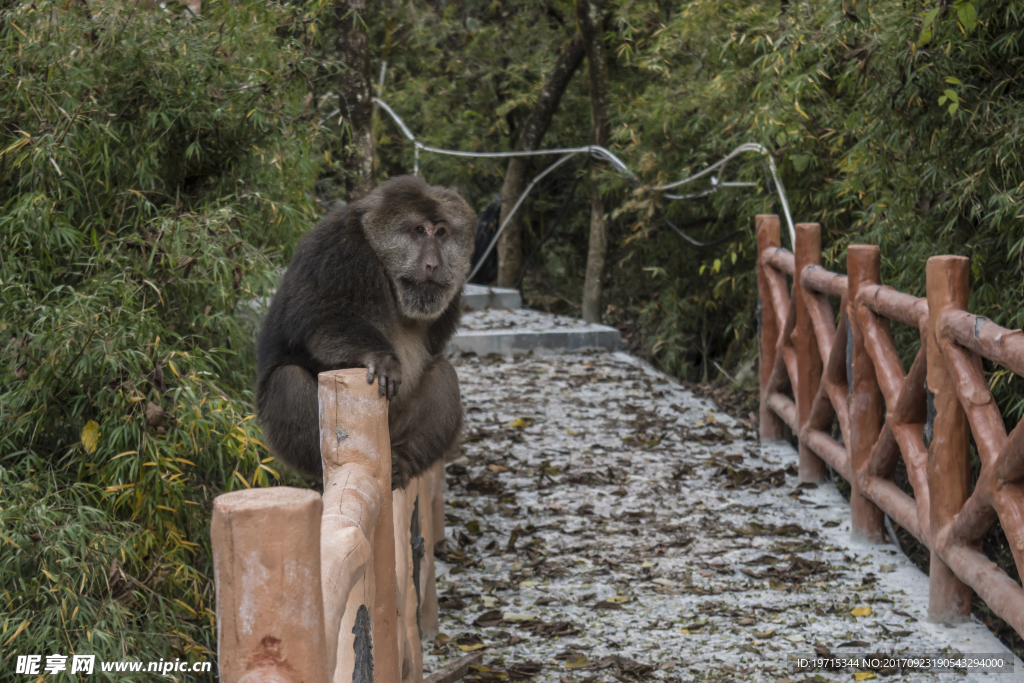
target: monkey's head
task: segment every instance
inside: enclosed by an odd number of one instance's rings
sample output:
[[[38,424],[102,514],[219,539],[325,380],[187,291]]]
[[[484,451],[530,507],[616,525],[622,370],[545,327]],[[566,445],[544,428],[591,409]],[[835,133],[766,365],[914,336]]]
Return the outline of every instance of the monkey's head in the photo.
[[[430,186],[419,177],[402,176],[387,180],[351,207],[360,213],[363,230],[394,286],[402,313],[406,318],[432,320],[440,316],[461,290],[469,271],[474,244],[476,216],[470,206],[455,192],[438,186]]]

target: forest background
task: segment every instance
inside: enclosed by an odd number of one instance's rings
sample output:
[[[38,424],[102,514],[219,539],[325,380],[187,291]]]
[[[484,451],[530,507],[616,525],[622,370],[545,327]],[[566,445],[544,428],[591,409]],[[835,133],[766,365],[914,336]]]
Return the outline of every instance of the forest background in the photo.
[[[208,522],[212,497],[227,489],[296,481],[277,471],[253,418],[254,328],[245,303],[270,292],[297,241],[331,202],[358,192],[362,179],[350,159],[368,151],[339,104],[338,87],[353,73],[339,44],[349,32],[363,32],[372,86],[425,142],[450,149],[497,151],[515,148],[547,77],[577,31],[576,8],[564,0],[435,3],[397,0],[358,11],[362,3],[210,1],[196,15],[183,3],[150,9],[134,3],[0,0],[0,377],[0,671],[10,671],[17,654],[90,652],[111,660],[136,652],[163,658],[214,656],[215,637]],[[778,164],[795,219],[823,224],[826,267],[842,271],[848,243],[877,243],[883,250],[883,282],[922,296],[925,259],[933,254],[963,254],[972,259],[971,310],[1013,329],[1024,323],[1022,120],[1024,3],[831,0],[788,2],[612,0],[598,4],[597,34],[607,58],[607,145],[650,185],[696,173],[744,141],[765,144]],[[680,379],[709,381],[751,366],[757,341],[753,214],[778,211],[762,158],[753,155],[730,164],[726,179],[759,183],[680,203],[638,190],[604,164],[566,164],[525,207],[520,257],[534,250],[567,200],[568,212],[532,262],[521,286],[530,305],[576,316],[582,311],[594,187],[599,191],[609,235],[598,316],[621,329],[631,349]],[[501,195],[507,162],[422,155],[421,172],[431,183],[455,186],[480,211]],[[589,142],[592,90],[585,60],[568,84],[540,146],[578,146]],[[379,111],[371,120],[372,180],[411,171],[414,150]],[[989,375],[1005,413],[1015,422],[1024,407],[1020,381],[997,369]],[[663,225],[659,211],[700,241],[733,235],[714,247],[695,249]],[[896,330],[906,358],[915,354],[916,332]],[[985,541],[997,556],[1006,546],[998,532]]]

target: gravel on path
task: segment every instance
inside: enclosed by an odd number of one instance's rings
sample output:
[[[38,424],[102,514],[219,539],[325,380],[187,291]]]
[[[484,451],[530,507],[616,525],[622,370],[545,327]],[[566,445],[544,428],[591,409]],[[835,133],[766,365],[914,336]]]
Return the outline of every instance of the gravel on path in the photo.
[[[823,656],[938,654],[1010,654],[978,621],[952,628],[926,622],[927,580],[896,548],[851,542],[847,505],[832,484],[799,485],[794,450],[786,444],[760,445],[752,429],[624,352],[510,358],[465,356],[455,361],[466,411],[464,442],[457,457],[447,465],[446,519],[447,549],[437,553],[442,635],[424,649],[427,672],[471,651],[484,650],[483,662],[464,680],[599,681],[846,681],[880,679],[919,681],[1022,681],[1024,670],[1017,659],[1015,674],[900,672],[893,669],[800,670],[797,659]]]

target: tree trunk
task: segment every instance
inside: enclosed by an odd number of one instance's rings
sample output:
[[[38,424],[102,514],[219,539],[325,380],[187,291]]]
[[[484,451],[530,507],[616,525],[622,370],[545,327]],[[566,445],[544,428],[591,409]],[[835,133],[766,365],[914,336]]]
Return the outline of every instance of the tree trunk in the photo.
[[[583,38],[588,63],[592,117],[590,144],[606,147],[609,139],[609,79],[606,48],[604,42],[604,0],[576,0],[576,11],[578,28]],[[583,319],[588,322],[599,322],[601,315],[601,301],[602,277],[606,258],[608,239],[608,225],[597,179],[599,168],[595,163],[591,172],[591,221],[589,247],[583,295]]]
[[[581,63],[584,53],[582,36],[577,32],[560,53],[542,88],[537,101],[516,144],[515,151],[533,150],[538,147],[548,127],[571,78]],[[513,216],[499,239],[498,246],[498,287],[513,287],[518,280],[522,266],[522,209]],[[504,220],[525,188],[528,180],[529,157],[512,157],[509,162],[502,189],[502,202],[499,224]]]
[[[336,0],[334,11],[338,26],[337,51],[342,70],[339,80],[339,105],[347,133],[343,135],[342,163],[346,173],[345,182],[348,201],[359,199],[374,188],[372,128],[372,87],[370,75],[370,60],[366,21],[367,17],[367,0]]]

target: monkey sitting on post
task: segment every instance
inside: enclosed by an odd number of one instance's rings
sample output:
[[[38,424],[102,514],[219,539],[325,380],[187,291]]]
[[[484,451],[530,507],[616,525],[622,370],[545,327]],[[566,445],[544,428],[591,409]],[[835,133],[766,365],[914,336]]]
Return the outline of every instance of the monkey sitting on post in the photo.
[[[322,477],[318,415],[318,374],[327,370],[368,367],[367,382],[378,379],[380,394],[389,400],[389,426],[392,454],[392,488],[402,488],[444,456],[456,444],[463,417],[457,375],[443,352],[459,321],[462,289],[470,268],[476,218],[470,206],[456,192],[428,184],[418,177],[404,176],[388,180],[361,199],[325,217],[301,241],[273,300],[259,337],[256,400],[266,444],[283,461],[306,476]]]

